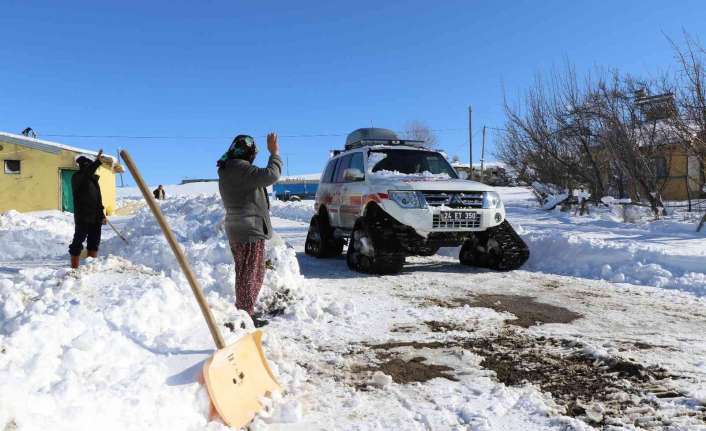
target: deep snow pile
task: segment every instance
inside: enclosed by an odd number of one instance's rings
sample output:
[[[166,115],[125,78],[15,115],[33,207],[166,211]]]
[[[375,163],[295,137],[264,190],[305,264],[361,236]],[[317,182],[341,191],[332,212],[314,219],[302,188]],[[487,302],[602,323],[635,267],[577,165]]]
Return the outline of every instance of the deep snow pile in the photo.
[[[516,193],[507,206],[509,220],[530,247],[531,255],[525,269],[550,273],[675,289],[691,292],[700,296],[706,295],[706,234],[695,232],[695,224],[683,221],[678,215],[656,221],[644,218],[635,223],[626,223],[621,208],[591,208],[591,214],[583,216],[558,210],[546,211],[537,208],[535,201],[528,195],[523,199]]]
[[[30,258],[51,257],[68,254],[68,246],[73,235],[74,225],[72,214],[55,211],[48,211],[29,214],[24,214],[11,210],[0,214],[0,259],[7,260],[16,260]]]
[[[218,195],[180,196],[161,202],[161,209],[171,228],[203,286],[205,293],[232,299],[234,294],[234,269],[233,260],[224,228],[224,210]],[[164,271],[172,278],[183,280],[178,264],[150,210],[143,206],[122,228],[122,233],[130,244],[125,244],[120,238],[114,237],[105,242],[102,250],[106,253],[123,257],[131,261],[140,263],[158,271]],[[301,297],[299,268],[294,250],[276,235],[266,245],[267,272],[257,307],[266,311],[283,311],[284,307],[295,298]]]
[[[2,249],[14,251],[12,257],[23,258],[23,269],[0,274],[0,430],[69,429],[73,430],[114,429],[124,430],[161,429],[228,429],[210,418],[207,393],[195,380],[203,361],[212,353],[213,343],[191,292],[151,213],[144,207],[131,219],[115,219],[130,243],[107,234],[98,259],[87,259],[77,273],[45,265],[48,259],[63,259],[74,228],[69,214],[4,214],[2,228],[11,242]],[[217,195],[173,198],[161,207],[192,264],[227,343],[233,342],[253,327],[250,317],[234,308],[234,267],[222,224],[223,210]],[[322,321],[347,310],[303,290],[295,251],[277,236],[267,243],[268,268],[258,307],[264,311],[283,313],[281,318],[297,322]],[[257,417],[253,429],[267,429],[267,424],[300,420],[303,410],[298,400],[307,377],[303,369],[289,359],[290,347],[279,338],[279,333],[266,330],[265,344],[270,365],[287,392],[284,396],[276,394],[269,410]],[[47,237],[54,239],[61,247],[46,247]]]
[[[209,419],[208,394],[196,381],[202,362],[212,353],[213,343],[188,286],[153,270],[118,257],[91,260],[76,273],[63,269],[34,268],[26,269],[11,277],[0,277],[0,429],[9,430],[94,430],[96,426],[106,430],[181,429],[227,430],[225,426]],[[277,334],[268,333],[265,343],[270,354],[270,364],[280,380],[291,391],[286,398],[279,397],[268,414],[259,419],[258,423],[292,421],[301,416],[301,408],[295,398],[305,376],[298,368],[287,361]],[[253,327],[249,318],[220,298],[210,295],[208,299],[227,343],[232,343]],[[232,323],[233,331],[227,330],[223,324]]]

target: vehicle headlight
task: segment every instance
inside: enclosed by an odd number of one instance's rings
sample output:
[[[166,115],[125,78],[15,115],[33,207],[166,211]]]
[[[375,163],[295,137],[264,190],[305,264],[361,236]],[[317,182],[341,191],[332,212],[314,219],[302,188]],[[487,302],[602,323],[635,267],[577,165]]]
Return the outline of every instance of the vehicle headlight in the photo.
[[[498,193],[490,191],[492,192],[483,192],[483,208],[502,208],[503,206],[502,201]]]
[[[411,191],[389,191],[389,198],[403,208],[424,208],[426,204],[423,194],[421,192]]]

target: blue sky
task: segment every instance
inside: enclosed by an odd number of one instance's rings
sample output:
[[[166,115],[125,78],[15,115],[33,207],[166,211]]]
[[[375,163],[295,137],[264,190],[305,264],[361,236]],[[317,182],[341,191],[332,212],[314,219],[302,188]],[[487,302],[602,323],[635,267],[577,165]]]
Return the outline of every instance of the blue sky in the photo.
[[[437,130],[442,148],[467,160],[467,106],[474,105],[475,161],[479,160],[481,125],[501,126],[503,89],[511,99],[521,94],[540,71],[546,73],[570,61],[582,72],[600,65],[652,77],[674,69],[672,49],[662,33],[679,38],[683,28],[705,42],[706,5],[701,1],[395,1],[321,2],[261,1],[148,1],[95,2],[9,1],[0,2],[0,96],[0,130],[17,132],[30,125],[44,138],[115,153],[118,148],[128,148],[150,183],[175,183],[184,178],[215,177],[215,162],[238,132],[258,136],[264,155],[264,134],[269,130],[280,132],[282,153],[288,157],[290,174],[321,171],[330,149],[341,147],[345,136],[309,136],[305,135],[343,135],[359,127],[374,126],[401,129],[411,120],[420,120]],[[61,137],[49,135],[132,136],[116,138]],[[492,159],[493,135],[488,134],[488,159]],[[166,139],[140,139],[136,136],[177,137]]]

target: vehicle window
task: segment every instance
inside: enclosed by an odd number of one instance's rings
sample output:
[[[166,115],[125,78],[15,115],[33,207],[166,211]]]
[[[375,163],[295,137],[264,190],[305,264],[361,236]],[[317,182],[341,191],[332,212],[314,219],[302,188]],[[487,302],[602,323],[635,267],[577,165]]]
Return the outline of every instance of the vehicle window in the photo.
[[[338,159],[334,159],[329,162],[327,166],[323,176],[322,175],[321,182],[324,183],[328,183],[332,182],[333,178],[333,175],[335,168]]]
[[[343,178],[343,174],[345,170],[349,167],[351,159],[351,154],[342,157],[337,165],[335,173],[335,178],[334,182],[339,183],[344,182]]]
[[[352,154],[352,158],[351,159],[349,168],[353,169],[357,169],[361,171],[360,172],[364,173],[365,171],[364,167],[363,154],[362,152],[357,152]]]
[[[374,158],[372,154],[369,159],[375,159],[379,160],[372,168],[372,172],[385,171],[398,172],[404,174],[420,174],[426,172],[437,175],[441,174],[445,174],[452,178],[458,178],[456,173],[445,158],[441,154],[427,151],[409,150],[381,150],[372,152],[380,155]],[[380,159],[384,154],[384,158]]]

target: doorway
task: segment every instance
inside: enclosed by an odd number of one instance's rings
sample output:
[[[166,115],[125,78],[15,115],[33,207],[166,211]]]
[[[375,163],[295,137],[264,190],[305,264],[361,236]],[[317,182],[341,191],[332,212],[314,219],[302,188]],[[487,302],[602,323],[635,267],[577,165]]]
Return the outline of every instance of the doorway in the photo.
[[[74,206],[72,186],[72,178],[74,173],[78,171],[75,170],[65,169],[60,169],[60,177],[61,207],[62,211],[74,213]]]

